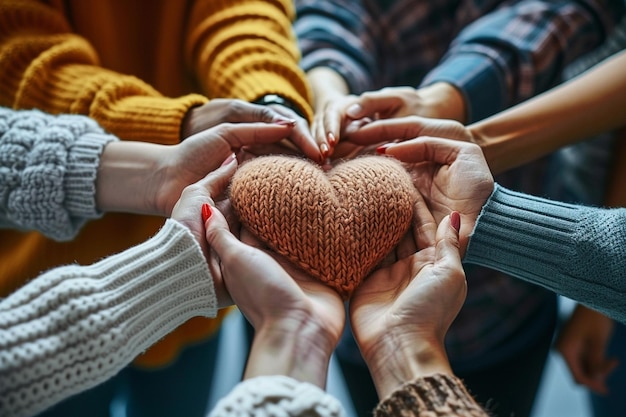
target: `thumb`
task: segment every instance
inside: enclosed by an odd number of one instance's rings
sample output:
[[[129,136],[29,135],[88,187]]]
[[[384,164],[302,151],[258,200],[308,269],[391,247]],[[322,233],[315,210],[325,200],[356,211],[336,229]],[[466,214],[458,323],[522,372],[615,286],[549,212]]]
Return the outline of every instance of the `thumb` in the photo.
[[[222,213],[214,207],[207,203],[202,205],[202,217],[205,228],[205,237],[208,244],[222,261],[227,263],[230,255],[235,254],[243,244],[230,232],[228,224]]]
[[[224,161],[221,166],[204,177],[204,178],[197,182],[197,185],[204,187],[212,198],[220,195],[225,191],[229,184],[232,177],[236,171],[238,164],[235,154],[231,153]]]
[[[446,263],[449,267],[462,270],[459,239],[460,221],[460,214],[454,210],[452,213],[444,218],[439,225],[436,234],[437,247],[436,248],[436,261]]]

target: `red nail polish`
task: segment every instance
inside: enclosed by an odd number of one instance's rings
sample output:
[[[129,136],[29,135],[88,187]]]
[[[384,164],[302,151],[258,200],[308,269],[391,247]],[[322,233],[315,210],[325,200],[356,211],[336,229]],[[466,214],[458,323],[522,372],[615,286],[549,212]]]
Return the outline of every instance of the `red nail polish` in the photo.
[[[376,152],[379,154],[386,154],[386,151],[390,144],[385,144],[378,147],[377,146]]]
[[[206,223],[208,219],[212,216],[212,209],[210,205],[206,203],[205,202],[202,206],[202,218],[204,223]]]
[[[450,221],[451,225],[457,232],[457,234],[460,230],[460,221],[461,223],[460,215],[458,212],[454,211],[450,214]]]

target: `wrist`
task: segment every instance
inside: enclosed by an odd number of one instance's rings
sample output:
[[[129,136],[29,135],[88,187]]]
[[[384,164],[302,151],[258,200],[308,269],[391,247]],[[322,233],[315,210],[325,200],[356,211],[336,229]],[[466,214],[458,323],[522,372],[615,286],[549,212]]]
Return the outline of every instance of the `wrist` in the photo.
[[[142,142],[119,141],[108,144],[101,157],[96,180],[96,203],[99,210],[105,211],[163,215],[159,209],[156,199],[159,194],[160,162],[166,146]]]
[[[466,106],[463,96],[459,90],[451,84],[444,82],[438,82],[428,86],[417,89],[417,93],[423,101],[425,111],[421,116],[435,118],[455,120],[464,124],[466,121]]]
[[[291,110],[301,117],[306,119],[303,111],[294,103],[290,100],[277,94],[267,94],[255,100],[251,103],[268,106],[271,105],[279,105],[287,108]]]
[[[433,338],[428,339],[406,333],[400,336],[393,333],[389,333],[376,344],[363,354],[380,398],[384,398],[406,383],[422,377],[437,374],[444,374],[453,375],[443,343]]]
[[[316,111],[321,111],[326,103],[332,100],[340,98],[350,94],[350,90],[346,81],[339,73],[328,67],[317,67],[308,71],[306,75],[313,92],[314,102],[314,107]]]
[[[276,375],[288,376],[300,381],[311,383],[323,388],[326,382],[328,366],[332,353],[338,340],[332,340],[322,326],[308,319],[299,319],[295,316],[277,321],[265,322],[255,330],[255,334],[244,376],[247,379],[259,376]]]

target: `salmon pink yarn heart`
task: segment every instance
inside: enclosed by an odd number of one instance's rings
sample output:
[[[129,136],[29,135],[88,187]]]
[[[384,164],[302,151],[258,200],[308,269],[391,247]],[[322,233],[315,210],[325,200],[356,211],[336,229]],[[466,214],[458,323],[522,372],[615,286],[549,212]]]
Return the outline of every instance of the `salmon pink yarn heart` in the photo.
[[[313,162],[294,157],[282,156],[267,156],[254,159],[242,165],[233,177],[230,188],[231,203],[243,224],[256,236],[274,250],[323,282],[337,290],[346,300],[366,276],[389,252],[399,241],[411,224],[417,193],[408,173],[398,161],[382,156],[368,156],[342,162],[327,173]]]

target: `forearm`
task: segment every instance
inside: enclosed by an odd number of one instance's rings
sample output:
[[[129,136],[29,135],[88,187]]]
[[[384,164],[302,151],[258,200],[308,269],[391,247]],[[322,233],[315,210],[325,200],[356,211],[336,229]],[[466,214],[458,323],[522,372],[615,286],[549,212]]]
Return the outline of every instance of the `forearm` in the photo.
[[[380,398],[386,397],[406,383],[416,379],[436,374],[442,374],[453,375],[443,344],[436,341],[421,340],[405,334],[398,336],[390,332],[383,340],[367,352],[363,352],[364,357]]]
[[[338,73],[332,69],[327,67],[316,67],[307,72],[307,78],[313,92],[314,104],[314,108],[316,112],[322,110],[325,103],[331,100],[348,95],[350,93],[348,85],[345,79]]]
[[[96,201],[98,209],[102,211],[123,212],[159,215],[163,216],[167,214],[159,212],[154,197],[158,195],[160,190],[155,188],[162,182],[158,180],[164,173],[163,158],[167,151],[168,146],[141,142],[120,141],[107,145],[102,155],[98,171],[96,185]]]
[[[217,310],[217,302],[210,272],[200,248],[187,228],[169,219],[158,234],[146,242],[89,266],[70,265],[54,269],[36,278],[0,302],[0,355],[6,358],[0,361],[0,414],[5,417],[34,415],[61,400],[103,382],[117,373],[143,351],[193,316],[215,317]]]
[[[606,131],[609,131],[626,124],[626,74],[623,69],[626,65],[626,53],[621,53],[585,74],[544,94],[480,122],[467,126],[472,135],[483,150],[492,172],[499,173],[543,156],[561,147]]]
[[[256,331],[245,372],[244,379],[248,379],[260,376],[281,375],[290,377],[299,381],[313,384],[321,388],[325,387],[330,358],[336,343],[327,343],[324,330],[317,325],[305,319],[301,320],[295,319],[286,320],[287,324],[268,324]]]
[[[464,261],[491,268],[544,287],[558,294],[564,295],[601,312],[621,322],[626,322],[626,257],[623,252],[626,239],[626,209],[604,209],[579,206],[552,201],[512,191],[497,185],[492,195],[483,208],[470,238]]]

